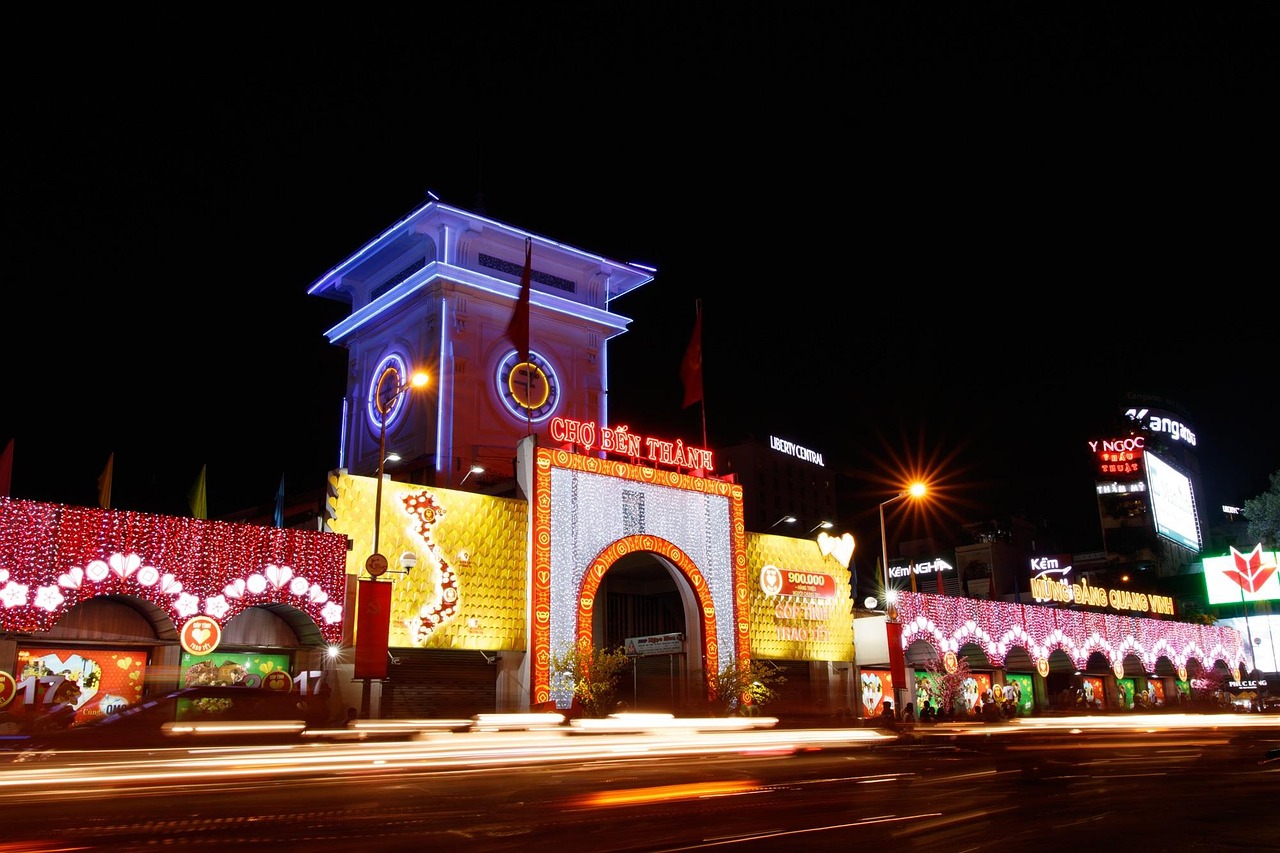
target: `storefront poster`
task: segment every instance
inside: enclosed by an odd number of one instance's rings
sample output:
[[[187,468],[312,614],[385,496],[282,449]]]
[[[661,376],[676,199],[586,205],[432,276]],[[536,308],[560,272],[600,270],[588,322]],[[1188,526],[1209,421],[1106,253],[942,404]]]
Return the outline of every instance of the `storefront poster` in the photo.
[[[11,713],[27,715],[32,721],[52,705],[64,701],[76,708],[72,724],[80,724],[114,712],[139,700],[142,695],[147,658],[146,651],[110,649],[61,649],[26,647],[18,649],[16,672],[17,692],[8,709]],[[65,681],[57,687],[57,696],[49,696],[49,690],[59,676]]]
[[[1004,695],[1007,700],[1011,700],[1016,704],[1017,716],[1030,716],[1034,709],[1033,677],[1029,674],[1013,673],[1005,673]]]
[[[865,716],[871,717],[880,714],[885,700],[892,701],[893,693],[893,684],[891,672],[887,670],[862,669],[860,683],[860,696]]]
[[[269,674],[277,672],[289,673],[291,659],[288,654],[269,654],[257,652],[228,652],[216,651],[208,655],[194,655],[184,651],[180,657],[181,687],[189,687],[213,685],[259,687],[267,686],[263,681]]]
[[[284,673],[287,684],[292,688],[292,679],[288,676],[291,657],[287,654],[268,654],[256,652],[230,652],[216,651],[208,655],[197,655],[183,651],[179,662],[182,675],[181,687],[192,687],[209,685],[254,687],[275,686],[275,676]],[[183,720],[212,713],[224,713],[230,700],[219,698],[203,698],[194,700],[180,699],[176,709],[176,719]]]
[[[1091,709],[1102,709],[1104,700],[1104,683],[1102,677],[1084,676],[1081,680],[1081,685],[1077,705]]]
[[[992,690],[992,678],[990,673],[982,672],[973,672],[962,681],[962,707],[955,710],[958,715],[978,713],[977,703],[985,697],[988,690]]]
[[[927,702],[937,709],[941,709],[941,696],[935,689],[935,683],[939,682],[938,678],[926,670],[917,669],[914,673],[917,708],[923,708]]]
[[[1135,682],[1133,678],[1124,678],[1122,679],[1117,679],[1117,694],[1118,706],[1120,710],[1132,710],[1134,703]]]

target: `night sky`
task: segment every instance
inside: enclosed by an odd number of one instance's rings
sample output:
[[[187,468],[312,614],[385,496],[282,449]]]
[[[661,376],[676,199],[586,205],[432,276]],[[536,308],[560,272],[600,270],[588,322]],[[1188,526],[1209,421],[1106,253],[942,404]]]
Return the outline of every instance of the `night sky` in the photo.
[[[1024,512],[1081,534],[1083,551],[1098,525],[1084,443],[1112,420],[1122,391],[1160,394],[1184,404],[1197,435],[1210,507],[1257,497],[1280,466],[1274,298],[1274,137],[1263,124],[1274,110],[1276,12],[1264,3],[1193,9],[1028,12],[1022,3],[977,12],[842,10],[743,5],[702,21],[684,5],[495,13],[425,10],[368,23],[335,13],[256,10],[252,21],[91,10],[66,27],[29,19],[22,52],[6,56],[8,148],[5,290],[9,297],[0,444],[15,439],[13,497],[95,506],[97,476],[115,453],[114,508],[187,515],[187,491],[207,464],[210,517],[271,503],[282,474],[289,492],[317,490],[336,461],[346,353],[321,335],[346,309],[305,292],[316,278],[423,201],[429,189],[446,202],[612,259],[656,266],[656,280],[612,305],[635,323],[609,347],[611,419],[641,433],[701,441],[700,409],[682,409],[678,365],[702,299],[708,436],[712,447],[775,434],[820,451],[849,486],[842,524],[875,551],[877,506],[915,473],[929,473],[940,498],[925,526]]]

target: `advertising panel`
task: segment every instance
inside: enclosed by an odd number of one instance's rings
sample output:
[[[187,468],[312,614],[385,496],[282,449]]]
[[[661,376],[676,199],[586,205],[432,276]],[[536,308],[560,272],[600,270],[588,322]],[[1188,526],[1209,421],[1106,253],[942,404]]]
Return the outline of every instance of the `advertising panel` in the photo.
[[[1130,710],[1134,707],[1135,686],[1135,682],[1133,678],[1117,679],[1117,692],[1118,706],[1120,710]]]
[[[141,650],[103,649],[61,649],[34,647],[23,647],[18,650],[14,697],[4,710],[29,723],[58,706],[74,713],[68,724],[80,724],[112,713],[141,699],[148,654]]]
[[[259,652],[219,652],[208,655],[199,655],[183,652],[180,658],[181,687],[222,686],[265,687],[289,692],[292,688],[292,678],[289,674],[291,661],[289,654],[267,654]]]
[[[1034,695],[1033,680],[1031,674],[1011,673],[1006,673],[1005,677],[1004,694],[1005,699],[1015,703],[1017,716],[1030,716],[1034,709]]]
[[[992,677],[990,672],[972,672],[969,677],[965,678],[962,683],[962,696],[963,704],[961,708],[957,709],[957,715],[974,715],[979,713],[978,704],[992,688]]]
[[[1205,557],[1203,562],[1207,599],[1211,605],[1280,600],[1280,572],[1277,572],[1278,556],[1276,551],[1264,552],[1259,544],[1246,556],[1231,546],[1229,555],[1220,557]]]
[[[1102,709],[1104,704],[1104,682],[1101,677],[1085,676],[1081,678],[1081,685],[1077,697],[1077,707],[1096,709]]]
[[[862,704],[864,716],[871,717],[881,714],[884,700],[893,701],[893,682],[891,672],[887,669],[862,669],[860,680],[860,700]]]
[[[1201,537],[1190,480],[1156,455],[1150,453],[1145,456],[1151,504],[1157,532],[1178,544],[1197,552],[1201,549]]]
[[[852,556],[852,537],[847,534],[841,540],[824,534],[817,540],[764,535],[749,535],[745,540],[748,573],[749,632],[752,657],[774,660],[852,660],[854,656],[849,573],[844,566],[844,559]],[[847,551],[840,550],[845,539],[849,541]]]

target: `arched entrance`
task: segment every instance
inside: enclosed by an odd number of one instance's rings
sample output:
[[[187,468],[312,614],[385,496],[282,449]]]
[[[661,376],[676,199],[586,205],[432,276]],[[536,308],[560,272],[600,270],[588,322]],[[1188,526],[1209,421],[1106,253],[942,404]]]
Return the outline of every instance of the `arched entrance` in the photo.
[[[619,695],[631,710],[679,714],[700,713],[706,702],[706,682],[703,656],[705,619],[714,620],[714,610],[710,614],[694,588],[702,578],[693,565],[678,565],[666,556],[649,550],[626,551],[608,566],[593,587],[590,581],[597,573],[588,572],[581,597],[579,644],[587,637],[595,648],[610,649],[626,648],[628,640],[669,636],[679,637],[678,652],[669,644],[660,644],[654,654],[632,654],[630,680],[619,685]],[[589,615],[589,629],[583,617]]]

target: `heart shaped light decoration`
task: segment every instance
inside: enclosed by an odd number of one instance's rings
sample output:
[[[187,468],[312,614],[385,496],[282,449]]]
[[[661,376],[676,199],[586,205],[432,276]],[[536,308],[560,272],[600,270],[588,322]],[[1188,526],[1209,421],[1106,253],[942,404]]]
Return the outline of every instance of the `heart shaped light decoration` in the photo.
[[[855,548],[855,540],[851,534],[846,533],[839,537],[833,537],[822,531],[817,538],[818,545],[823,556],[834,556],[845,568],[849,567]]]

